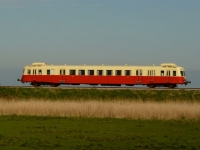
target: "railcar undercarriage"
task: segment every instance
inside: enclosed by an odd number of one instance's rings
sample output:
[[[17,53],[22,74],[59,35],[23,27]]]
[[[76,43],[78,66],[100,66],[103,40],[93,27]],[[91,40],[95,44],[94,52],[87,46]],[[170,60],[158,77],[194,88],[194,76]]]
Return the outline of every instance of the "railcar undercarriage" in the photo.
[[[31,82],[30,84],[35,87],[44,86],[56,87],[62,84],[54,83],[47,83],[35,82]],[[149,88],[163,87],[174,88],[178,86],[175,84],[147,84],[149,85],[145,85]],[[99,86],[97,85],[106,86],[123,86],[120,84],[90,84],[88,85],[95,86]],[[125,86],[134,86],[134,84],[125,84]],[[67,85],[81,85],[79,84],[64,84]]]
[[[154,84],[150,84],[146,86],[150,88],[161,87],[163,87],[174,88],[178,86],[175,84],[157,84],[159,85]]]
[[[47,86],[56,87],[60,85],[61,84],[53,83],[43,83],[35,82],[31,82],[31,85],[35,87],[43,86]]]

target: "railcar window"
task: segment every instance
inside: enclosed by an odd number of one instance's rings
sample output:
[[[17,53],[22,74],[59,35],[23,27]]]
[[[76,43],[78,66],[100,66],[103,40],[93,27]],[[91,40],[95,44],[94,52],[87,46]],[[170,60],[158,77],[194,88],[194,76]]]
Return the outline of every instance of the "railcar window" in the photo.
[[[148,76],[155,76],[155,70],[148,70]]]
[[[65,70],[61,69],[60,71],[60,75],[65,75],[65,73],[66,75]]]
[[[142,76],[142,70],[136,70],[136,75],[138,76]]]
[[[173,76],[176,76],[176,71],[173,71]]]
[[[47,75],[50,75],[50,70],[47,70]]]
[[[185,76],[185,72],[184,71],[180,71],[181,75],[181,76]]]
[[[42,75],[42,70],[40,70],[42,69],[38,70],[38,74],[41,75]]]
[[[54,70],[52,68],[50,71],[51,76],[52,75],[54,75]]]
[[[33,74],[36,75],[36,70],[33,70]]]
[[[106,70],[106,75],[112,75],[112,70]]]
[[[97,70],[97,75],[103,75],[103,70]]]
[[[148,76],[151,76],[152,74],[152,70],[148,70]]]
[[[170,76],[170,72],[171,71],[167,70],[167,76]]]
[[[164,70],[161,70],[161,76],[164,76]]]
[[[85,75],[85,70],[79,70],[79,75]]]
[[[76,75],[76,70],[70,70],[70,75]]]
[[[181,75],[182,77],[183,75],[183,71],[180,71]]]
[[[27,71],[28,76],[29,75],[31,74],[31,70],[29,68]]]
[[[88,75],[94,75],[94,70],[88,70]]]
[[[131,70],[125,70],[125,74],[126,76],[130,76],[131,74]]]
[[[122,72],[121,70],[116,70],[116,74],[117,76],[121,76]]]

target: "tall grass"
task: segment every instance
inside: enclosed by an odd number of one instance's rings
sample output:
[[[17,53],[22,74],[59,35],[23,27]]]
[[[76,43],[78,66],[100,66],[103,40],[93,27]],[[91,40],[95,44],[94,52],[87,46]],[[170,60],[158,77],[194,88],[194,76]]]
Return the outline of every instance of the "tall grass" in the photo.
[[[154,102],[146,101],[148,102],[138,101],[80,101],[52,101],[32,100],[26,101],[24,100],[20,101],[16,101],[12,100],[8,101],[0,98],[0,115],[23,115],[46,116],[53,116],[74,117],[78,117],[101,118],[119,118],[142,119],[158,119],[162,120],[181,119],[200,119],[200,102],[175,102],[171,101],[163,102]]]

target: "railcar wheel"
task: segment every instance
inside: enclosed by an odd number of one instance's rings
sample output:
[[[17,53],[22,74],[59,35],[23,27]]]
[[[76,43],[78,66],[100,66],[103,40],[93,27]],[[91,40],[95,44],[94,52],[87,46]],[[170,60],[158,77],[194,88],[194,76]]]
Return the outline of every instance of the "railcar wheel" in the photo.
[[[173,84],[172,85],[168,85],[168,88],[175,88],[177,86]]]
[[[32,81],[31,85],[35,87],[39,87],[41,85],[38,83],[33,83]]]
[[[150,88],[155,88],[155,85],[151,84],[153,85],[146,85]]]
[[[51,83],[50,86],[53,87],[57,87],[58,85],[59,84],[55,84]]]

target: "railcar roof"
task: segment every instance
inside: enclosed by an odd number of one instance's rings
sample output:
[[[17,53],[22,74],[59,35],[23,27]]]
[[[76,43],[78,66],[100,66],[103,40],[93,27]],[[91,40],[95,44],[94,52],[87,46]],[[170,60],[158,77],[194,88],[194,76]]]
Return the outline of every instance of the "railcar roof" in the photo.
[[[66,64],[60,65],[48,64],[44,62],[36,62],[32,63],[33,64],[27,66],[27,67],[31,67],[44,66],[48,67],[50,66],[61,67],[65,66],[68,67],[66,66],[73,67],[85,67],[83,66],[88,67],[162,67],[166,68],[164,67],[169,68],[167,67],[172,68],[181,67],[179,66],[178,66],[174,63],[163,63],[160,65],[147,65],[149,66],[143,65],[126,65],[128,64],[120,65],[103,65],[105,64],[97,65],[85,65],[87,64],[79,65],[70,65]]]

